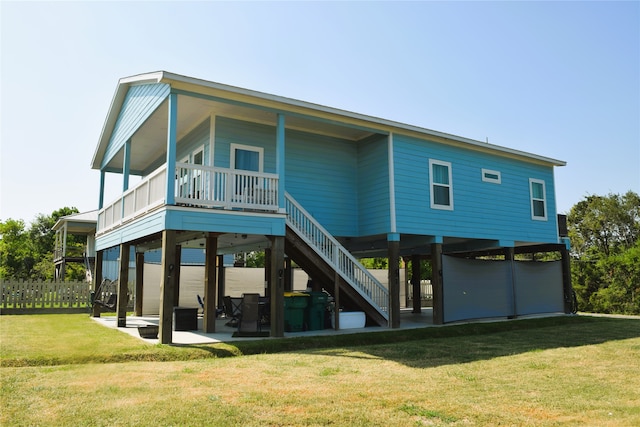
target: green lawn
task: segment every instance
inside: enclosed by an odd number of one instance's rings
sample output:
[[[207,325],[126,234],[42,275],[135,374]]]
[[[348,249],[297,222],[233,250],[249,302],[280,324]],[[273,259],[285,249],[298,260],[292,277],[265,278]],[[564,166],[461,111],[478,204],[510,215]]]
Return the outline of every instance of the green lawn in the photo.
[[[511,425],[640,426],[640,320],[580,316],[465,325],[312,338],[273,340],[214,345],[184,346],[147,345],[127,335],[100,326],[84,315],[0,316],[2,376],[0,425],[151,425],[370,425],[374,426],[447,425]]]

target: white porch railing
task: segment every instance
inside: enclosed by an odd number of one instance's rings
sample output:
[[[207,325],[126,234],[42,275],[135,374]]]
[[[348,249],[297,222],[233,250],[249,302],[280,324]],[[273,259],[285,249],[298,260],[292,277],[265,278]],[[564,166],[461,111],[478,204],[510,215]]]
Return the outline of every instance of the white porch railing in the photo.
[[[379,282],[368,270],[357,261],[349,251],[345,248],[289,195],[285,192],[285,206],[287,217],[287,224],[311,247],[348,283],[380,313],[388,321],[389,293],[386,287]]]
[[[231,209],[235,208],[265,211],[278,211],[278,175],[182,163],[177,163],[175,174],[175,204],[196,207]],[[101,209],[98,214],[97,234],[103,233],[122,224],[139,217],[165,203],[166,183],[166,164],[142,180],[134,187],[123,193],[122,197]]]
[[[159,206],[165,203],[166,175],[166,165],[156,170],[132,188],[123,193],[122,197],[116,200],[99,211],[98,215],[97,234],[106,231],[134,218],[141,216]]]
[[[228,209],[237,208],[271,211],[278,211],[278,174],[263,173],[183,163],[178,163],[175,168],[177,177],[175,202],[187,205]]]

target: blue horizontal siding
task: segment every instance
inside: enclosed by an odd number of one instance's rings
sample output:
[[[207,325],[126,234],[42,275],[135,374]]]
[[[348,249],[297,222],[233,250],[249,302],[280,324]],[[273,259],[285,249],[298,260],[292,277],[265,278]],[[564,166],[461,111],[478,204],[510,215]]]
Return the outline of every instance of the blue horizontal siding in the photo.
[[[230,159],[230,148],[232,143],[237,144],[259,147],[264,149],[264,167],[263,171],[266,173],[275,173],[276,169],[275,145],[276,141],[276,131],[275,127],[218,116],[216,117],[214,165],[215,167],[231,168]]]
[[[285,236],[285,216],[271,214],[263,215],[252,213],[237,212],[218,210],[202,210],[162,209],[124,225],[118,229],[96,239],[96,249],[101,250],[148,236],[168,229],[172,230],[251,234]]]
[[[357,186],[358,152],[356,144],[350,141],[291,130],[287,130],[286,135],[285,152],[286,162],[285,179],[287,191],[331,233],[338,236],[356,236],[358,227],[358,201]]]
[[[208,118],[195,128],[177,143],[177,161],[180,161],[195,150],[201,148],[204,144],[204,151],[203,155],[204,164],[208,166],[209,160],[209,153],[210,119]]]
[[[165,210],[158,210],[143,217],[135,220],[111,232],[96,238],[96,250],[101,250],[127,242],[130,242],[156,233],[161,232],[165,229]]]
[[[554,193],[553,168],[517,160],[411,138],[404,136],[396,136],[394,143],[396,206],[398,231],[402,233],[435,235],[453,237],[538,242],[555,242],[557,238],[555,215],[556,210]],[[454,211],[430,209],[429,159],[451,162]],[[534,221],[531,217],[529,178],[545,180],[548,221]],[[501,173],[502,183],[496,184],[482,181],[481,168],[496,170]]]
[[[388,138],[381,136],[358,143],[358,206],[359,211],[358,220],[359,229],[358,234],[363,236],[381,234],[385,234],[391,231],[390,226],[390,207],[389,178],[388,147]]]
[[[327,229],[335,235],[348,236],[356,236],[358,227],[358,195],[357,187],[358,149],[355,143],[340,139],[287,129],[285,136],[285,174],[286,190]],[[276,173],[276,127],[218,116],[216,121],[214,156],[214,166],[226,168],[230,167],[230,147],[232,143],[264,148],[264,172]]]
[[[154,111],[158,108],[164,99],[168,96],[170,89],[168,84],[161,83],[153,84],[136,85],[129,88],[122,106],[103,159],[101,167],[104,167],[122,147],[125,143]]]
[[[170,210],[167,215],[166,226],[167,229],[190,231],[216,232],[221,233],[241,233],[250,234],[284,236],[285,232],[285,220],[284,216],[278,215],[261,215],[254,213],[237,212],[220,210],[195,210],[191,211],[175,210]]]

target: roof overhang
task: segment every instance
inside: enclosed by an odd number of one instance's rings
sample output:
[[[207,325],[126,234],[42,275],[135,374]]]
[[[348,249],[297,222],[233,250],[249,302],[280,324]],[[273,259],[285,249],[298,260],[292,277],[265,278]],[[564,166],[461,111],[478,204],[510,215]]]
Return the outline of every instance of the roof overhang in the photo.
[[[52,228],[55,231],[62,229],[66,224],[67,230],[70,234],[95,234],[98,217],[98,210],[93,210],[91,211],[64,216],[58,219]]]
[[[185,109],[185,117],[192,121],[197,119],[201,121],[182,127],[185,132],[191,129],[206,118],[202,112],[197,116],[198,108],[214,106],[230,116],[241,116],[262,123],[275,124],[277,112],[287,115],[286,128],[304,130],[314,133],[324,133],[353,140],[361,139],[373,134],[406,134],[413,137],[432,140],[441,143],[493,154],[551,166],[565,166],[566,162],[560,160],[420,127],[312,103],[195,78],[161,71],[132,76],[120,79],[110,106],[92,162],[92,168],[99,169],[127,93],[131,86],[152,83],[165,83],[170,85],[172,91],[182,95],[187,102],[178,101],[178,110]],[[148,120],[166,121],[166,100]],[[164,128],[155,131],[162,132]]]

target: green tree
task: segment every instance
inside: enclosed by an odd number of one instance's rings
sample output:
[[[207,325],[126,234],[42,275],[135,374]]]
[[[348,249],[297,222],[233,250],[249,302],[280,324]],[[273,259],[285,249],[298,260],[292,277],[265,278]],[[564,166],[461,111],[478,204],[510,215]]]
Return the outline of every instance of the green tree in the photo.
[[[22,279],[53,279],[53,255],[55,239],[55,234],[52,229],[54,225],[61,217],[79,212],[76,207],[64,207],[55,211],[50,215],[39,214],[27,230],[24,221],[9,219],[4,222],[0,222],[0,277]],[[84,269],[80,266],[67,266],[67,279],[84,279]],[[67,247],[82,247],[83,243],[72,235],[67,238]]]
[[[55,211],[50,215],[38,214],[34,222],[32,222],[29,231],[29,235],[33,243],[36,255],[39,258],[54,250],[55,238],[53,227],[58,220],[62,217],[77,213],[79,213],[78,209],[74,207],[64,207]],[[67,241],[67,246],[74,246],[83,242],[78,242],[74,235],[69,235]]]
[[[572,270],[573,286],[577,294],[580,310],[614,313],[640,314],[638,299],[640,280],[640,198],[635,192],[628,192],[623,195],[611,194],[604,196],[589,195],[573,207],[568,216],[569,233],[572,245]]]
[[[388,267],[388,259],[379,257],[377,258],[362,258],[358,260],[362,265],[368,269],[387,269]]]
[[[263,268],[265,265],[265,251],[253,251],[246,254],[246,259],[245,266],[253,268]]]
[[[28,279],[34,264],[34,259],[30,242],[29,236],[25,229],[24,221],[20,220],[9,219],[4,222],[0,222],[0,278],[7,278]]]
[[[623,195],[611,194],[607,196],[592,195],[574,205],[570,211],[567,218],[572,246],[574,253],[581,258],[585,256],[589,257],[615,254],[630,248],[634,245],[640,235],[640,195],[630,191]]]
[[[640,314],[640,241],[637,241],[635,246],[627,250],[620,254],[607,257],[598,262],[598,266],[603,278],[603,285],[590,296],[590,302],[594,311],[608,313],[617,313]]]

